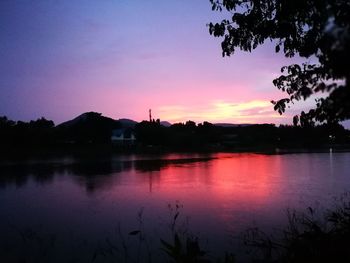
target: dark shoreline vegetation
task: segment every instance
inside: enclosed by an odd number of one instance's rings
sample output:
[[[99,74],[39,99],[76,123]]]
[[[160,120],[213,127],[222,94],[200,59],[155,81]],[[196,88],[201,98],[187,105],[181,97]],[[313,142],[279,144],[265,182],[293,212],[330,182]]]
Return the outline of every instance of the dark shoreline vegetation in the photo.
[[[347,246],[350,242],[350,193],[345,193],[339,197],[334,199],[334,204],[333,208],[323,211],[308,207],[305,212],[290,210],[286,210],[287,222],[286,227],[274,234],[266,234],[263,229],[255,228],[251,228],[242,233],[241,240],[246,247],[248,255],[245,261],[266,263],[305,262],[349,262],[350,258],[350,253]],[[228,251],[224,252],[224,256],[213,260],[208,252],[201,248],[198,237],[194,236],[187,230],[182,232],[176,228],[177,219],[179,215],[178,207],[180,205],[176,204],[176,209],[173,215],[173,221],[170,225],[173,237],[169,243],[161,239],[161,249],[166,253],[169,258],[169,262],[183,263],[202,262],[220,262],[227,263],[240,262],[236,257],[238,251]],[[129,234],[140,234],[137,231]]]
[[[251,262],[271,263],[306,262],[349,262],[350,254],[348,247],[350,240],[350,193],[346,193],[335,199],[333,208],[325,210],[320,210],[309,207],[303,212],[292,210],[286,210],[287,225],[273,234],[264,233],[264,229],[254,228],[246,229],[239,237],[245,252],[233,249],[232,251],[222,251],[220,256],[212,254],[207,246],[210,242],[210,236],[205,243],[204,238],[192,233],[188,220],[182,212],[183,205],[177,203],[168,205],[169,213],[169,221],[158,229],[157,233],[150,234],[147,230],[147,222],[143,217],[143,208],[136,213],[136,228],[127,230],[118,225],[114,232],[115,238],[105,238],[102,243],[96,246],[90,251],[85,251],[83,255],[64,255],[72,258],[72,262],[86,262],[82,258],[88,259],[88,262],[138,262],[209,263],[219,262],[224,263]],[[53,233],[49,234],[34,228],[28,228],[22,229],[15,226],[11,226],[24,246],[20,246],[23,251],[17,251],[15,262],[48,262],[58,256],[55,250],[59,241],[57,235]],[[11,244],[2,244],[4,249]],[[77,244],[71,244],[72,248]]]
[[[165,126],[158,120],[143,121],[138,123],[132,121],[115,120],[94,112],[87,112],[72,120],[56,125],[52,121],[41,118],[35,121],[26,122],[9,120],[5,117],[0,117],[0,157],[3,158],[39,156],[72,154],[101,153],[158,153],[181,152],[251,152],[272,153],[305,152],[320,152],[327,151],[331,148],[336,151],[346,151],[350,149],[350,131],[339,124],[312,126],[296,126],[282,125],[278,127],[273,124],[239,125],[215,125],[208,122],[197,124],[191,121]],[[116,131],[123,135],[123,139],[113,141],[112,136]],[[129,140],[133,136],[135,140]]]

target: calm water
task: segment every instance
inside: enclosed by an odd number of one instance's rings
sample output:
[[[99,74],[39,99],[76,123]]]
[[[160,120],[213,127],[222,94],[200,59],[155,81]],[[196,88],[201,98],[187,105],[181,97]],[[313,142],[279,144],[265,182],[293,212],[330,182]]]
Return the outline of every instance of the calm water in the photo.
[[[131,260],[126,254],[137,261],[137,256],[150,250],[153,258],[161,256],[159,237],[171,240],[170,224],[174,218],[176,205],[178,205],[180,214],[176,221],[180,230],[187,229],[199,238],[203,247],[215,256],[238,245],[241,232],[249,227],[256,226],[267,231],[275,231],[286,223],[286,208],[304,209],[309,206],[325,208],[331,204],[332,198],[350,189],[350,153],[289,154],[285,155],[231,154],[173,154],[161,156],[144,156],[140,155],[85,158],[69,158],[40,161],[28,161],[20,164],[2,163],[0,170],[0,253],[5,262],[23,258],[30,262],[117,262],[121,259]],[[134,236],[127,234],[134,230],[141,230],[146,241],[139,242],[139,234]],[[132,249],[126,253],[120,244],[125,244]]]

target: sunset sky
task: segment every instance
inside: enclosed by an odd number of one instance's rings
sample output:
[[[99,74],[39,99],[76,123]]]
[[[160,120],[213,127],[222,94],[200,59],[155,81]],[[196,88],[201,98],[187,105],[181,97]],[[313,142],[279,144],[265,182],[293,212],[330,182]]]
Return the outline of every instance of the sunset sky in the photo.
[[[280,67],[293,62],[275,54],[273,46],[269,43],[250,53],[237,52],[234,56],[227,58],[221,56],[220,40],[209,35],[206,23],[219,20],[224,14],[211,11],[210,0],[147,0],[117,0],[83,1],[60,0],[24,1],[0,0],[0,116],[5,115],[14,120],[25,120],[36,119],[43,116],[58,123],[73,118],[86,111],[96,111],[113,118],[129,118],[138,121],[148,118],[148,109],[152,109],[154,117],[174,123],[185,120],[239,123],[291,123],[291,117],[306,105],[297,105],[282,116],[274,112],[270,100],[281,98],[285,95],[272,85],[272,79],[280,74]]]

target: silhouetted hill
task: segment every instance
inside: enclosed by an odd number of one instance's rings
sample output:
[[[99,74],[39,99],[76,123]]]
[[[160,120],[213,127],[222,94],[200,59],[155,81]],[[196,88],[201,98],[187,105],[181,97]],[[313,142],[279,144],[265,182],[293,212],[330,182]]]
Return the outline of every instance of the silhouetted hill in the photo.
[[[117,122],[111,118],[103,116],[102,115],[101,113],[93,112],[85,112],[87,113],[83,113],[80,115],[71,120],[64,122],[56,126],[59,127],[72,127],[76,125],[80,125],[89,123],[90,122],[113,122]]]
[[[70,142],[80,142],[84,143],[89,142],[93,143],[100,142],[109,142],[112,130],[121,127],[121,123],[115,120],[104,116],[100,113],[92,112],[86,112],[71,120],[66,122],[62,123],[56,127],[58,134],[59,138],[63,141]]]
[[[255,124],[240,124],[224,123],[216,123],[213,125],[221,127],[245,127],[250,126]]]
[[[172,124],[170,122],[166,121],[161,121],[160,124],[165,127],[170,127]]]
[[[135,121],[130,119],[123,118],[118,120],[121,124],[122,128],[134,128],[135,126],[138,122]]]

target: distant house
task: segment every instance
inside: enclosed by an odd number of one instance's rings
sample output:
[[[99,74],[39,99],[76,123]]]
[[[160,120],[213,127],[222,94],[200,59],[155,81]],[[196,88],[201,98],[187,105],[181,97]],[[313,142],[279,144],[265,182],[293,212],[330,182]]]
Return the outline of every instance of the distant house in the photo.
[[[119,129],[116,129],[112,131],[111,141],[113,144],[124,145],[131,145],[135,143],[136,141],[136,139],[133,130],[129,128],[123,128]]]

